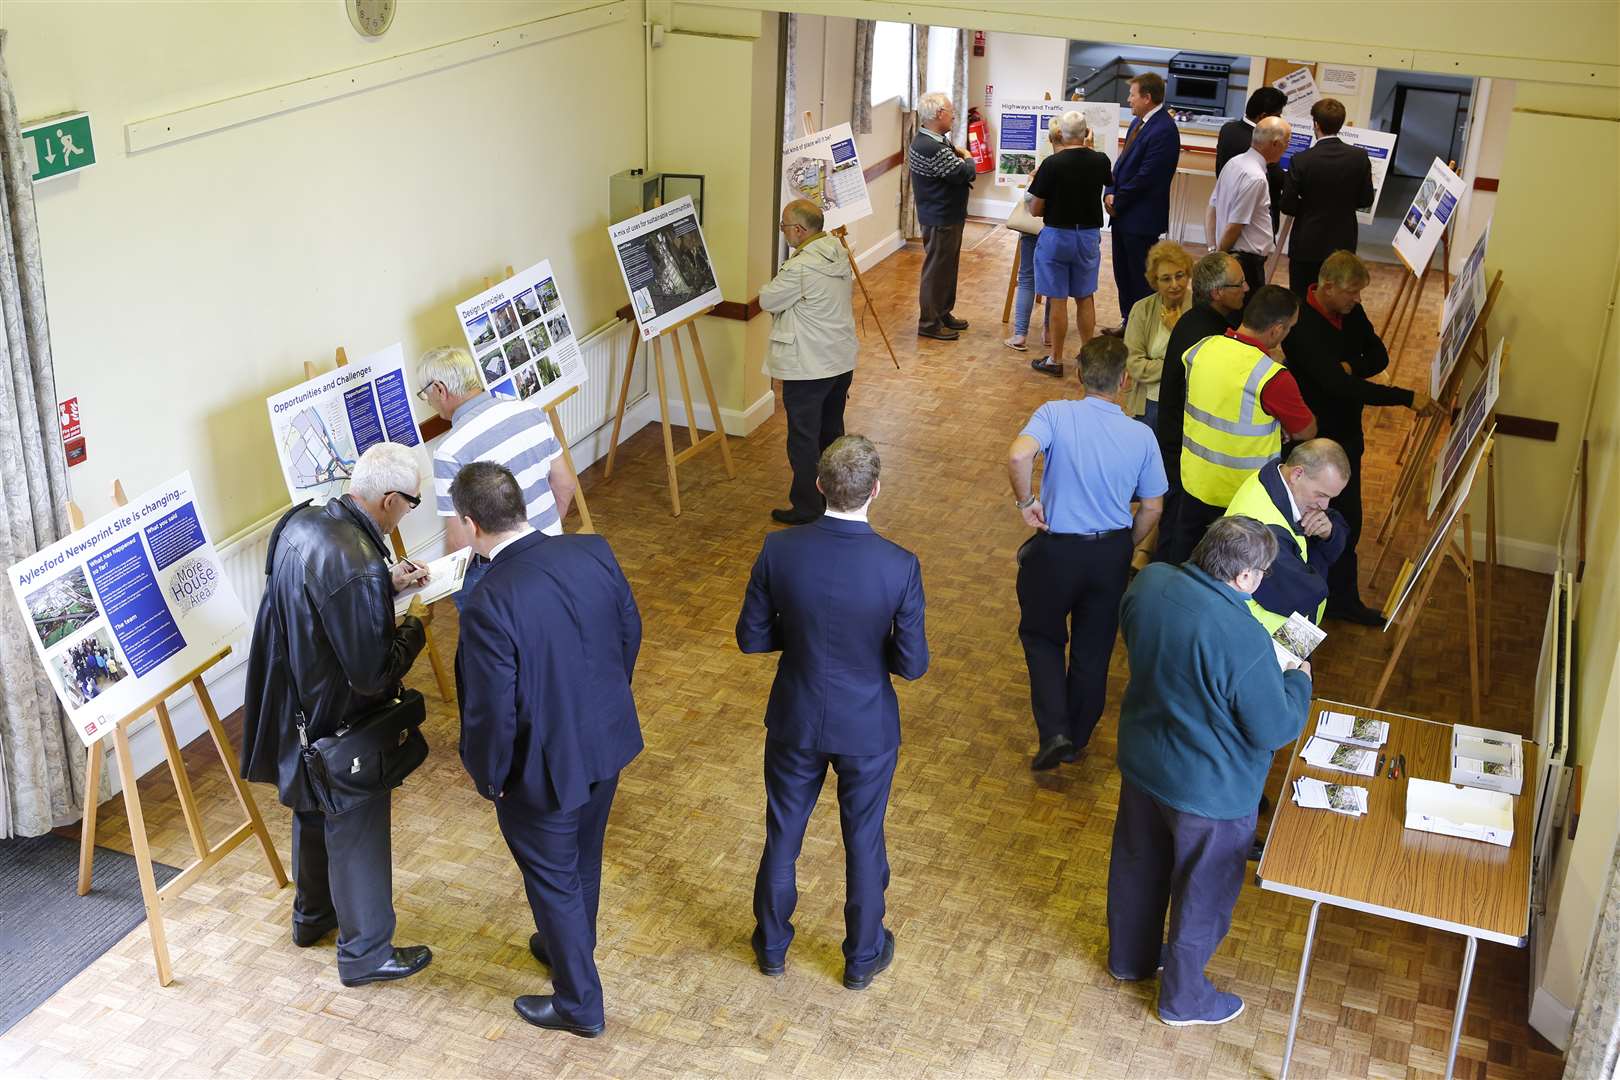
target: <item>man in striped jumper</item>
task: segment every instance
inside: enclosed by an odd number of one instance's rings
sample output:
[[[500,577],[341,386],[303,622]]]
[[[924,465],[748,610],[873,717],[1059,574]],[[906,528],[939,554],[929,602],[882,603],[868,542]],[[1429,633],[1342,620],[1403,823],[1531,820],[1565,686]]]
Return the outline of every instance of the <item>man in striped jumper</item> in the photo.
[[[907,159],[912,176],[914,203],[924,242],[924,260],[919,282],[919,336],[942,340],[955,340],[970,324],[953,316],[960,251],[969,195],[976,175],[976,166],[969,152],[952,144],[949,137],[956,117],[949,96],[936,91],[922,95],[918,103],[918,132],[908,150]]]
[[[485,390],[477,364],[465,349],[441,346],[425,353],[416,365],[417,395],[453,426],[434,451],[434,489],[436,510],[446,523],[446,550],[453,551],[471,543],[449,495],[452,483],[463,466],[475,461],[490,461],[508,468],[521,486],[531,527],[549,535],[560,535],[577,484],[543,409],[537,403],[521,401]],[[453,596],[458,612],[489,564],[480,557],[475,557],[467,570],[462,589]]]

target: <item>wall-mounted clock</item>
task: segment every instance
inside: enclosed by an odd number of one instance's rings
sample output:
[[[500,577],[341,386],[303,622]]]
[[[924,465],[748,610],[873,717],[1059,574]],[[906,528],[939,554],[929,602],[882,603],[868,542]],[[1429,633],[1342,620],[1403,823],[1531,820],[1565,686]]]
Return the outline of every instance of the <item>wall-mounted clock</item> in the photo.
[[[346,0],[346,6],[349,19],[355,30],[366,37],[377,37],[386,32],[394,17],[398,0]]]

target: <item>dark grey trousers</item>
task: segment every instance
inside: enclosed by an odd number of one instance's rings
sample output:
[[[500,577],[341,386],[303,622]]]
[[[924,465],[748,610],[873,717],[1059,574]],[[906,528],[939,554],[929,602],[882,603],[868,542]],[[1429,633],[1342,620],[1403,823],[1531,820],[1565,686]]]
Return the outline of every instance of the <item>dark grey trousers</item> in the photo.
[[[924,259],[919,282],[919,329],[934,329],[941,325],[943,316],[952,312],[955,303],[960,251],[963,236],[964,224],[960,222],[951,225],[921,226],[924,244]]]
[[[319,811],[295,811],[292,841],[292,858],[296,892],[293,911],[293,923],[308,926],[336,915],[338,922],[337,954],[340,977],[365,975],[390,958],[396,919],[392,902],[391,834],[391,792],[338,815],[326,815]]]

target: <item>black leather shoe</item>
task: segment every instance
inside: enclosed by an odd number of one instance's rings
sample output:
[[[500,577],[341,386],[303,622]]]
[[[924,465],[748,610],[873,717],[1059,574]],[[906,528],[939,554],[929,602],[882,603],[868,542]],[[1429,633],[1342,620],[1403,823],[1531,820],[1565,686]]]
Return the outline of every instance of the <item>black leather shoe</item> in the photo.
[[[1061,755],[1059,761],[1063,764],[1073,764],[1078,762],[1084,756],[1085,748],[1077,745],[1072,747]]]
[[[953,314],[947,313],[941,317],[941,322],[947,329],[960,332],[969,328],[969,321],[958,319]]]
[[[751,937],[751,944],[756,960],[757,967],[762,974],[773,977],[780,976],[785,973],[785,959],[774,962],[769,961],[763,948],[762,936],[760,930],[756,928]]]
[[[549,970],[552,966],[546,949],[543,936],[537,931],[529,938],[529,948],[532,955],[541,965]]]
[[[816,520],[819,515],[805,514],[793,509],[773,509],[770,514],[772,520],[785,525],[796,526],[810,523]]]
[[[1380,612],[1357,600],[1338,604],[1330,603],[1325,613],[1326,618],[1339,620],[1367,626],[1381,626],[1385,620]]]
[[[884,929],[884,943],[879,957],[872,969],[862,976],[852,976],[846,967],[843,984],[847,989],[860,991],[869,987],[875,976],[887,969],[892,964],[895,950],[895,938],[893,932]]]
[[[551,1030],[565,1031],[583,1038],[596,1038],[604,1032],[605,1024],[590,1026],[578,1024],[566,1018],[556,1010],[553,997],[548,995],[527,995],[518,997],[514,1001],[514,1007],[519,1016],[532,1025]]]
[[[410,946],[394,949],[390,958],[369,973],[354,977],[339,977],[343,985],[353,987],[372,983],[402,979],[414,974],[427,966],[432,960],[431,950],[425,946]]]
[[[296,922],[292,923],[292,940],[296,947],[307,948],[315,945],[339,926],[336,914],[314,923],[304,924]]]
[[[1054,377],[1061,378],[1064,373],[1064,365],[1060,362],[1055,361],[1049,356],[1030,361],[1030,367],[1037,372]]]
[[[917,332],[918,336],[928,338],[945,341],[954,341],[959,338],[959,334],[943,324],[935,326],[919,326]]]
[[[1054,768],[1064,759],[1064,755],[1076,752],[1076,748],[1072,741],[1063,735],[1055,735],[1043,741],[1031,764],[1032,771],[1044,771]]]

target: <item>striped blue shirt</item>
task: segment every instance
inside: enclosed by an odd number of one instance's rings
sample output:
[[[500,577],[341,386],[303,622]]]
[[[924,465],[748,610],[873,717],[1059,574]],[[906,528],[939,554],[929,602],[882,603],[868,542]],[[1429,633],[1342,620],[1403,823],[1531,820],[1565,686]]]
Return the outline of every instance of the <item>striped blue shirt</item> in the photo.
[[[434,485],[438,515],[448,517],[456,516],[449,490],[455,477],[463,466],[476,460],[502,464],[512,472],[523,491],[529,522],[536,529],[552,536],[563,532],[548,476],[551,463],[562,451],[542,408],[486,392],[458,406],[451,418],[452,430],[444,436],[434,455]]]

